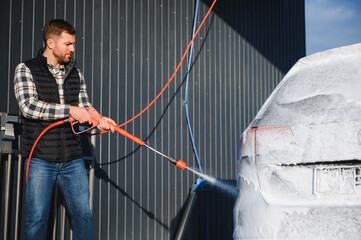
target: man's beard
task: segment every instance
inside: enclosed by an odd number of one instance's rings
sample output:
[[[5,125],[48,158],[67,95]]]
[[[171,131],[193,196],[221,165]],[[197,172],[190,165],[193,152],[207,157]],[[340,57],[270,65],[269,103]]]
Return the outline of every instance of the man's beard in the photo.
[[[69,58],[64,55],[65,56],[58,55],[57,53],[53,52],[53,54],[57,59],[60,64],[64,64],[69,63],[70,59],[70,56]]]

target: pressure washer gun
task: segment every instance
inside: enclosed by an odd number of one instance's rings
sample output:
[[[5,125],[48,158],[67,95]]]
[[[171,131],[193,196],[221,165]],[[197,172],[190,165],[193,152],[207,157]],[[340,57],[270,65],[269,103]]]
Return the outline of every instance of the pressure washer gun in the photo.
[[[162,156],[182,170],[186,167],[186,163],[185,162],[181,160],[177,160],[162,153],[156,150],[145,144],[145,142],[138,138],[132,135],[119,127],[108,121],[108,124],[112,126],[116,132],[138,144],[138,145],[147,147],[150,150]],[[99,122],[102,118],[102,116],[93,108],[86,109],[92,120],[92,126],[84,131],[80,132],[77,132],[77,134],[82,133],[98,126]],[[71,125],[74,132],[74,125],[78,123],[79,122],[75,120],[71,117],[69,117],[69,121]]]

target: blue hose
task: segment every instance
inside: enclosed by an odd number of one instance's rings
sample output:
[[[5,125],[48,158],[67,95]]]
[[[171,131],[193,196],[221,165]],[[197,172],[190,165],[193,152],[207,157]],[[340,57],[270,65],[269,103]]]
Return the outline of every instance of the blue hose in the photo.
[[[203,172],[195,144],[194,138],[193,136],[191,124],[189,119],[188,106],[187,107],[188,101],[188,90],[189,74],[191,63],[193,48],[193,43],[195,42],[192,42],[190,50],[190,56],[189,54],[187,73],[186,78],[185,95],[184,99],[185,98],[184,102],[186,117],[187,121],[188,129],[192,143],[193,148],[194,152],[198,165],[200,171],[203,175]],[[192,36],[193,37],[195,33],[197,17],[198,13],[198,8],[199,0],[197,0],[196,5],[194,20]]]
[[[189,75],[192,57],[193,49],[193,43],[195,42],[192,42],[189,55],[187,71],[186,76],[185,95],[184,99],[184,103],[188,129],[192,143],[193,150],[196,158],[199,169],[199,170],[203,175],[203,172],[199,158],[193,135],[188,110],[188,91]],[[206,197],[206,209],[207,207],[206,216],[206,239],[209,239],[208,223],[209,213],[209,208],[208,197]],[[199,0],[197,0],[196,5],[194,19],[192,37],[192,39],[195,33],[197,19],[198,11]],[[198,178],[196,184],[194,184],[191,191],[196,192],[198,187],[205,183],[205,180]]]

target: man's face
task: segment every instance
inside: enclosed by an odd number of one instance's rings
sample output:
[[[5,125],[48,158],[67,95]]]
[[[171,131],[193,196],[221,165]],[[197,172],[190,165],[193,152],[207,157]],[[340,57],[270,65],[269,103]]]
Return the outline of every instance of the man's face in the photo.
[[[70,57],[71,55],[75,50],[74,43],[75,45],[75,36],[65,32],[62,32],[61,35],[51,37],[52,41],[49,46],[52,48],[52,51],[55,58],[58,62],[60,64],[68,63],[70,61]]]

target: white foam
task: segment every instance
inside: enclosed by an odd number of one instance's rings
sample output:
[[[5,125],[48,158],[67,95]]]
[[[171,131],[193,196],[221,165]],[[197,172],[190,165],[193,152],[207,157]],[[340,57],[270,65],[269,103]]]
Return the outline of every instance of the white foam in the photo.
[[[237,194],[237,189],[236,187],[224,182],[220,180],[201,173],[191,168],[187,167],[185,168],[187,169],[199,176],[213,185],[218,188],[235,197]]]
[[[216,179],[214,178],[201,173],[187,166],[188,167],[184,167],[187,169],[199,176],[205,180],[213,184],[216,183]]]

